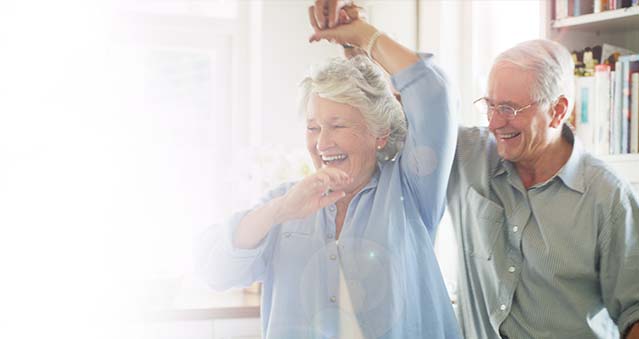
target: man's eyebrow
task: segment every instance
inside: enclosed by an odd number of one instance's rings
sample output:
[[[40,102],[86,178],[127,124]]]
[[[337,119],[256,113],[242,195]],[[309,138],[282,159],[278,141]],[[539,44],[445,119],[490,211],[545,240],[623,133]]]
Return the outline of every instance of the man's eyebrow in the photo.
[[[495,101],[487,97],[486,96],[486,100],[492,105],[506,105],[514,107],[518,107],[523,106],[518,103],[517,103],[510,101],[503,101],[496,103],[495,102]]]

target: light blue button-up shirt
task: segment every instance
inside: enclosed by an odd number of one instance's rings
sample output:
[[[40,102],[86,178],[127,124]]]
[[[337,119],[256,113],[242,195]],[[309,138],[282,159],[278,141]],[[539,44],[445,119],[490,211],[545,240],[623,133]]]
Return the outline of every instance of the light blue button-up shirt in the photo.
[[[217,289],[244,286],[256,281],[264,282],[261,308],[263,337],[268,338],[330,338],[360,330],[365,338],[459,338],[458,325],[434,254],[431,238],[445,208],[445,192],[454,152],[457,128],[451,110],[448,83],[440,70],[432,64],[430,56],[424,56],[422,60],[393,77],[394,86],[401,92],[409,128],[405,147],[396,161],[380,162],[372,179],[350,202],[339,241],[335,239],[336,207],[332,205],[322,209],[302,220],[291,221],[274,226],[257,248],[249,250],[233,249],[230,240],[235,227],[247,211],[236,214],[225,227],[213,227],[199,239],[198,266],[206,280]],[[341,269],[352,307],[342,308],[344,293],[339,292]],[[294,183],[288,183],[268,193],[264,201],[283,195]]]
[[[501,335],[510,338],[616,338],[639,318],[639,203],[629,184],[620,178],[602,161],[585,152],[570,130],[564,125],[563,137],[574,145],[568,161],[555,176],[543,183],[525,189],[513,164],[499,157],[494,138],[486,128],[460,128],[456,157],[451,174],[448,193],[449,210],[457,232],[457,240],[462,249],[459,273],[459,310],[464,336],[468,338],[497,338]]]

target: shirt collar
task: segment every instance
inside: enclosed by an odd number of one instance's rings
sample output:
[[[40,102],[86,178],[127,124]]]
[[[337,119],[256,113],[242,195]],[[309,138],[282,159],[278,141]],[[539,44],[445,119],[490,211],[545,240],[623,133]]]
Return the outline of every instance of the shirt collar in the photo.
[[[555,177],[559,177],[566,186],[580,193],[585,193],[585,184],[582,163],[582,159],[585,153],[583,146],[579,140],[575,137],[569,125],[563,124],[562,129],[562,137],[572,144],[573,148],[570,156],[568,160],[555,176],[547,181],[548,182],[552,181]],[[492,172],[494,178],[505,173],[512,173],[514,170],[514,165],[510,162],[500,158]]]
[[[557,175],[564,183],[568,187],[580,193],[585,193],[585,185],[583,163],[583,158],[585,154],[585,151],[579,139],[574,137],[572,130],[564,123],[562,131],[562,137],[573,144],[573,148],[570,156],[568,160],[560,170]]]
[[[379,180],[380,172],[380,164],[378,163],[377,162],[375,170],[371,178],[367,184],[360,192],[363,192],[369,189],[374,188],[377,186]]]

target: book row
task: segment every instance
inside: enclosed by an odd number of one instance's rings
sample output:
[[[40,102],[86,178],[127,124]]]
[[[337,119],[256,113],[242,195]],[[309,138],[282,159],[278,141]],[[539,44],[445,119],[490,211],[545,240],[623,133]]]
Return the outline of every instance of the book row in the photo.
[[[575,99],[574,122],[577,136],[590,151],[598,155],[639,153],[639,54],[620,56],[612,69],[608,64],[596,64],[594,75],[590,76],[577,77],[575,87]]]
[[[604,11],[630,7],[639,5],[639,0],[555,0],[555,19],[559,19],[567,17],[585,15],[585,14],[596,13]]]

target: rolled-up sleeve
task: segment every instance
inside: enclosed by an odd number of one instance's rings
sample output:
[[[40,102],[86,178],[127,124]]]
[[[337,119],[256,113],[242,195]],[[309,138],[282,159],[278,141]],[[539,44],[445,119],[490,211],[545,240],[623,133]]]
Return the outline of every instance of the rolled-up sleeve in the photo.
[[[416,196],[418,202],[420,215],[428,228],[429,234],[433,237],[445,209],[445,198],[447,183],[453,161],[457,135],[456,113],[458,109],[458,102],[444,73],[432,61],[432,54],[420,54],[421,60],[392,77],[393,84],[401,93],[402,102],[408,124],[408,131],[405,144],[399,159],[400,167],[412,194]]]
[[[624,333],[631,326],[639,320],[639,206],[636,195],[629,191],[622,188],[615,207],[612,211],[610,221],[602,235],[601,250],[601,270],[600,274],[602,292],[605,305],[612,319],[616,322],[620,332]]]
[[[194,242],[194,253],[196,274],[215,290],[224,290],[234,287],[241,287],[248,286],[254,282],[262,280],[273,251],[274,234],[278,232],[279,225],[274,225],[257,247],[252,249],[240,249],[233,246],[233,236],[236,228],[244,216],[253,209],[249,209],[235,214],[224,223],[211,226],[202,233],[197,236]],[[289,186],[288,184],[280,186],[263,197],[256,207],[284,194]]]

